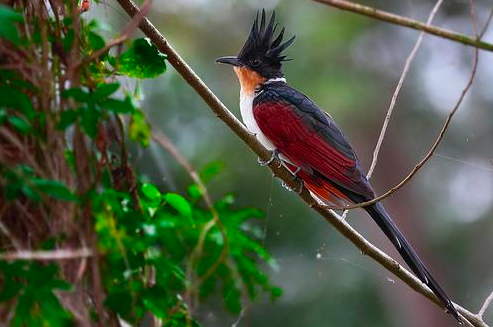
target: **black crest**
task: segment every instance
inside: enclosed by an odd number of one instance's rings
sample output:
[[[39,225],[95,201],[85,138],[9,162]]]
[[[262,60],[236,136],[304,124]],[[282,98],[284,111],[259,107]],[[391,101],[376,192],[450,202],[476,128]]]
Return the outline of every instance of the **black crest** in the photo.
[[[282,61],[290,60],[281,53],[294,42],[295,35],[287,41],[282,43],[285,30],[284,26],[276,37],[274,37],[278,25],[275,22],[275,12],[273,12],[268,24],[266,26],[266,17],[265,10],[262,10],[261,18],[259,24],[259,17],[258,12],[247,40],[237,56],[241,63],[256,71],[261,75],[268,78],[273,77],[278,77],[282,76],[281,65]]]

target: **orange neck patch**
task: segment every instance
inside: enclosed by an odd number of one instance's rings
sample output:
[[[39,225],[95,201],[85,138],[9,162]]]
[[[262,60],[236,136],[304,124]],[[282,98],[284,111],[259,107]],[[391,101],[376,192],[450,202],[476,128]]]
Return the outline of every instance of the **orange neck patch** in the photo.
[[[253,94],[256,87],[260,85],[266,81],[266,79],[255,72],[245,67],[233,67],[236,73],[240,82],[242,91],[248,94]]]

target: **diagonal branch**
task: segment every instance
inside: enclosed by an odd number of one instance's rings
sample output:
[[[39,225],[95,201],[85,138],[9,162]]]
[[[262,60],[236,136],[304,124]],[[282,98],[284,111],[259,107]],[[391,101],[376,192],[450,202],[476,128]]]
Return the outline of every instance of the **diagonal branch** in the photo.
[[[327,206],[328,209],[339,210],[345,209],[346,210],[364,207],[378,202],[390,196],[409,182],[422,168],[434,154],[441,142],[450,124],[453,117],[461,105],[465,97],[469,91],[474,81],[476,75],[479,57],[479,49],[474,47],[474,54],[471,72],[468,80],[457,101],[447,117],[433,144],[426,154],[404,179],[381,195],[369,201],[343,207],[331,206]],[[477,21],[475,8],[473,2],[471,2],[471,14],[473,22],[473,28],[476,36],[479,38],[477,26]]]
[[[388,125],[390,121],[396,102],[396,101],[408,72],[416,54],[423,40],[425,33],[423,30],[419,35],[419,36],[411,52],[407,58],[402,72],[397,85],[391,99],[391,101],[381,129],[380,134],[375,147],[371,164],[367,174],[368,181],[371,177],[376,167],[381,146],[385,137]],[[438,0],[430,13],[427,21],[427,25],[431,24],[432,21],[436,13],[444,0]],[[347,207],[343,212],[342,217],[345,218],[349,210]]]
[[[377,163],[380,150],[382,144],[395,106],[397,98],[399,94],[405,79],[406,78],[412,62],[423,40],[425,33],[423,30],[419,35],[419,36],[411,52],[405,62],[405,64],[399,80],[391,99],[391,101],[384,121],[376,146],[374,150],[373,157],[371,165],[367,174],[367,178],[370,179],[373,173]],[[443,2],[443,0],[438,0],[430,13],[426,24],[429,25],[431,24],[434,18],[436,13]]]
[[[493,293],[492,291],[486,299],[482,306],[477,315],[481,320],[483,317],[483,316],[487,309],[489,307],[493,300]]]
[[[150,38],[160,51],[168,55],[168,61],[185,80],[203,99],[214,113],[263,160],[268,160],[272,154],[261,145],[253,134],[248,131],[196,74],[171,46],[161,33],[156,29],[148,19],[144,18],[140,24],[140,28],[146,36]],[[302,189],[299,195],[307,205],[319,214],[362,252],[373,259],[417,292],[421,294],[440,307],[442,307],[440,302],[432,292],[412,274],[395,260],[368,241],[345,221],[341,220],[339,216],[333,212],[328,210],[324,206],[317,203],[306,189]],[[270,162],[269,167],[274,175],[282,180],[293,189],[298,188],[297,182],[292,178],[292,174],[281,165],[277,159]],[[460,314],[473,326],[482,327],[489,327],[483,321],[474,314],[459,305],[455,305]],[[139,8],[130,0],[117,0],[122,8],[131,16],[137,15]]]
[[[480,49],[488,51],[493,51],[493,44],[489,43],[461,34],[444,29],[431,25],[425,24],[419,21],[380,10],[375,8],[354,3],[349,1],[339,0],[312,0],[314,1],[338,8],[344,10],[353,12],[379,20],[394,24],[403,26],[414,29],[423,31],[430,34],[457,42]]]
[[[493,8],[492,8],[485,24],[483,28],[479,34],[479,38],[482,39],[485,34],[486,33],[493,18]]]

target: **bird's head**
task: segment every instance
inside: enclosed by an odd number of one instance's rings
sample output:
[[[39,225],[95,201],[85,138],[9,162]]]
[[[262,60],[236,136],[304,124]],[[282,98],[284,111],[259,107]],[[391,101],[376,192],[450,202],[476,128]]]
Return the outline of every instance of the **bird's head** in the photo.
[[[257,85],[266,80],[273,78],[283,77],[282,62],[288,60],[282,53],[295,40],[294,36],[287,41],[283,43],[284,28],[275,36],[277,25],[275,22],[275,12],[273,12],[267,26],[266,23],[266,17],[265,10],[262,11],[260,22],[258,12],[249,35],[245,43],[237,56],[230,56],[218,58],[216,62],[233,65],[243,87],[248,83],[253,84],[257,83]]]

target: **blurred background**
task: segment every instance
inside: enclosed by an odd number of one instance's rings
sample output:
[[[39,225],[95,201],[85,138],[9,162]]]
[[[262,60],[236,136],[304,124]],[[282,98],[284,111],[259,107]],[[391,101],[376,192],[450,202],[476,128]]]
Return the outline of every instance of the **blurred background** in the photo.
[[[312,326],[455,326],[453,319],[361,253],[348,241],[273,178],[268,169],[259,166],[254,155],[210,110],[169,65],[168,71],[157,79],[142,82],[142,107],[154,125],[166,133],[197,169],[218,160],[225,164],[224,170],[208,187],[215,199],[234,191],[238,206],[255,206],[266,212],[266,220],[261,222],[265,232],[264,243],[280,265],[275,272],[266,267],[274,282],[285,290],[283,296],[274,303],[265,297],[247,307],[239,317],[228,314],[219,300],[210,298],[198,314],[204,326]],[[238,96],[239,85],[231,68],[214,62],[218,56],[237,54],[246,37],[257,9],[276,10],[279,22],[286,27],[286,36],[297,35],[297,40],[286,52],[294,60],[285,64],[284,69],[289,83],[309,96],[335,119],[351,140],[364,167],[368,169],[381,126],[405,61],[418,36],[418,32],[342,11],[310,1],[278,0],[155,0],[148,16],[174,47],[235,115],[239,116]],[[473,86],[456,115],[437,152],[409,184],[384,202],[400,227],[452,299],[475,313],[493,288],[493,126],[493,53],[481,50],[477,76]],[[402,88],[372,181],[379,195],[400,181],[428,151],[448,113],[454,106],[470,75],[473,56],[472,48],[431,36],[426,36]],[[147,151],[135,152],[133,158],[147,178],[165,189],[184,193],[190,181],[189,177],[170,155],[152,144]],[[444,1],[434,21],[435,25],[473,36],[468,0]],[[435,2],[422,0],[391,1],[381,0],[360,2],[425,22]],[[104,18],[108,35],[114,37],[129,20],[115,1],[107,0],[93,6],[87,18]],[[375,244],[397,258],[397,253],[371,220],[360,210],[349,212],[348,221]],[[476,0],[479,28],[483,28],[492,9],[492,1]],[[484,41],[493,42],[493,26],[484,35]],[[493,319],[493,307],[484,315],[487,321]]]

